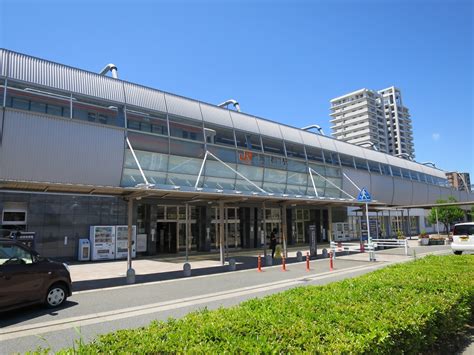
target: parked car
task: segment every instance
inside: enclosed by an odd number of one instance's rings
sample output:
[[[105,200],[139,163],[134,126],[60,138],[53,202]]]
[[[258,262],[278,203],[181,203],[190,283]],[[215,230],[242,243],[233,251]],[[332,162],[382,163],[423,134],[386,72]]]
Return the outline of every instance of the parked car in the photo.
[[[9,238],[0,238],[0,311],[5,311],[33,304],[42,303],[49,307],[57,307],[62,305],[71,294],[72,287],[70,273],[67,265],[62,263],[53,261],[47,258],[42,257],[35,251],[29,248],[20,242]]]
[[[458,255],[462,254],[463,251],[474,251],[474,222],[468,222],[466,223],[459,223],[454,226],[453,233],[453,240],[451,244],[451,247],[454,253]]]

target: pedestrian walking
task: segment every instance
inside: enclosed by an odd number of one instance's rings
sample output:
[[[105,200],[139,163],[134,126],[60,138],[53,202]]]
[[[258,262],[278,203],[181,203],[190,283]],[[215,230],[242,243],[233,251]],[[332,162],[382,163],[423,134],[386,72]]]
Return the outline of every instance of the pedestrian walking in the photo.
[[[274,256],[277,244],[276,229],[275,229],[271,232],[270,239],[270,247],[272,251],[272,258],[273,260]]]

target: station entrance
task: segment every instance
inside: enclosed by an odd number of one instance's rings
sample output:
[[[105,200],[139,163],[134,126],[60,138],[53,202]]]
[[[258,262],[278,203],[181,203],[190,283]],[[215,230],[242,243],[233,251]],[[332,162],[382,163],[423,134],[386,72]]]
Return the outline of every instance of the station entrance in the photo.
[[[156,231],[157,239],[156,251],[160,253],[174,253],[186,250],[186,218],[187,216],[190,230],[189,241],[188,246],[189,250],[197,250],[198,238],[198,233],[196,219],[196,208],[193,206],[188,206],[188,213],[186,214],[186,206],[158,206],[157,210]]]

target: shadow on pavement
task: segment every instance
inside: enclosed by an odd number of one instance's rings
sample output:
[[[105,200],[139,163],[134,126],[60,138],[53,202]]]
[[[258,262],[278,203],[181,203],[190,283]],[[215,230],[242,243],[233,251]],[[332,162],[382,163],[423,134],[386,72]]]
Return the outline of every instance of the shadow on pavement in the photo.
[[[73,282],[73,292],[90,290],[94,289],[123,286],[127,285],[125,276],[103,279],[77,281]],[[162,281],[177,279],[184,279],[190,277],[185,277],[182,270],[174,271],[160,272],[143,275],[136,275],[135,280],[135,284],[143,284],[151,282]],[[191,277],[231,272],[228,265],[222,265],[209,267],[199,268],[191,270]],[[236,256],[231,258],[235,259],[236,263],[236,271],[243,270],[257,269],[257,257],[253,256]],[[291,257],[285,260],[287,264],[297,263],[298,261],[296,257]],[[283,259],[273,259],[273,266],[277,265],[281,265]],[[313,257],[309,260],[323,259],[319,254],[317,258]],[[265,261],[262,256],[262,268],[265,268]],[[335,254],[339,256],[347,255],[345,252]],[[305,260],[305,255],[303,258],[303,263]]]

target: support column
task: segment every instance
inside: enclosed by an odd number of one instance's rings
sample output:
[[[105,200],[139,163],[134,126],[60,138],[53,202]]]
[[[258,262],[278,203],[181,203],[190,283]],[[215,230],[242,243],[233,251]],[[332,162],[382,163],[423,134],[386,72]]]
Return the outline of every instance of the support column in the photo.
[[[127,284],[131,284],[135,283],[135,271],[132,267],[132,232],[133,204],[133,200],[131,197],[128,201],[128,213],[127,211],[128,217],[128,244],[127,261],[127,265],[126,280]]]
[[[224,250],[224,202],[220,200],[219,205],[219,225],[220,255],[220,259],[221,265],[225,265]]]
[[[387,237],[389,237],[389,239],[392,235],[392,225],[391,214],[391,210],[388,210],[388,218],[387,229],[386,234],[387,232]]]
[[[332,236],[332,206],[329,206],[328,209],[328,235],[329,233],[328,239],[331,243],[333,241]]]
[[[265,202],[263,202],[262,207],[262,220],[263,224],[261,234],[261,242],[263,242],[264,254],[265,259],[267,256],[267,240],[266,233],[266,217],[265,206]]]
[[[286,205],[283,204],[282,208],[281,206],[281,220],[282,218],[281,227],[282,231],[281,232],[283,247],[283,254],[287,259],[287,214]]]
[[[407,235],[411,241],[411,226],[410,215],[410,211],[411,210],[407,209],[407,219],[408,231],[408,235]]]
[[[188,262],[189,244],[189,205],[187,202],[185,205],[185,250],[186,248],[185,255],[185,261]]]

